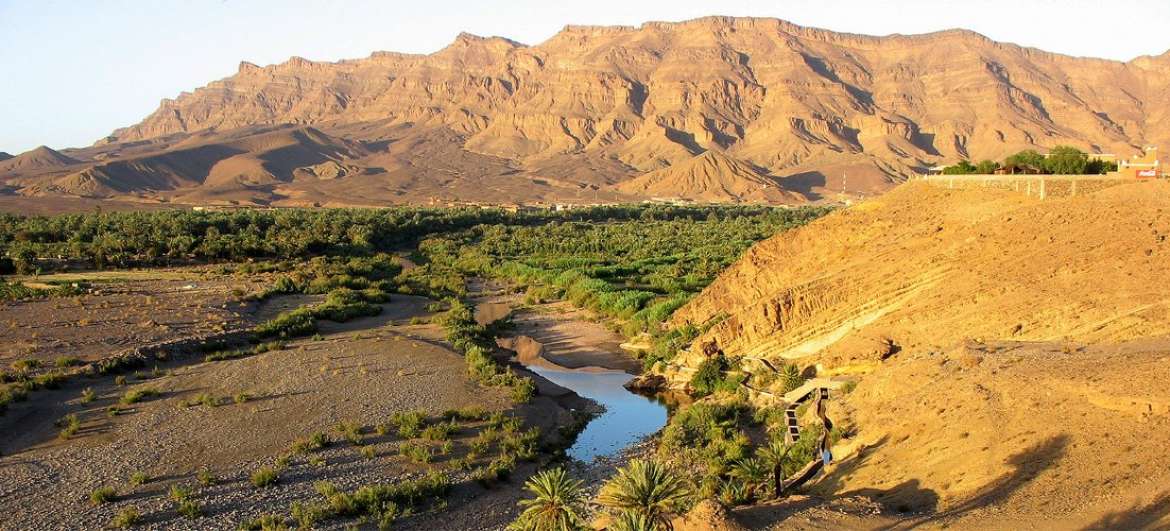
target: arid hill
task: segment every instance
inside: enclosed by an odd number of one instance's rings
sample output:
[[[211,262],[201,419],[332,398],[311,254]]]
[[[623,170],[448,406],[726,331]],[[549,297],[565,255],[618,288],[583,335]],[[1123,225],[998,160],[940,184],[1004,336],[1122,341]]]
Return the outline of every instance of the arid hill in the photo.
[[[682,199],[704,202],[746,201],[780,203],[801,201],[801,195],[782,189],[779,182],[763,175],[747,164],[715,151],[707,151],[701,155],[620,183],[615,188],[620,191],[632,195],[668,199]]]
[[[13,158],[14,156],[6,152],[0,152],[0,161],[4,161]]]
[[[860,378],[856,391],[835,395],[830,416],[857,435],[835,450],[838,461],[812,489],[822,495],[868,496],[899,512],[913,512],[932,525],[973,527],[1140,528],[1170,524],[1170,477],[1164,467],[1170,456],[1164,445],[1150,444],[1170,427],[1170,405],[1159,383],[1170,376],[1170,253],[1169,184],[1160,181],[1122,185],[1082,196],[1042,201],[1009,191],[940,189],[916,181],[759,244],[674,316],[675,323],[716,323],[695,344],[714,341],[752,373],[790,362],[825,376],[848,374]],[[684,385],[704,355],[689,351],[663,372],[676,385]]]
[[[166,101],[142,122],[116,131],[95,146],[66,152],[82,162],[67,169],[71,174],[114,161],[172,152],[193,141],[215,146],[230,137],[295,125],[361,144],[364,150],[323,175],[383,175],[343,187],[318,182],[265,184],[256,192],[248,179],[210,194],[198,191],[210,177],[206,164],[196,164],[183,173],[184,192],[172,193],[173,177],[133,177],[89,175],[55,183],[20,181],[14,193],[101,196],[136,194],[145,199],[200,201],[220,198],[281,204],[331,204],[471,200],[494,201],[591,201],[641,198],[612,192],[611,185],[691,159],[709,149],[737,159],[811,199],[878,194],[910,175],[945,160],[999,157],[1019,149],[1071,144],[1090,151],[1128,155],[1145,143],[1166,144],[1170,136],[1160,125],[1170,118],[1170,54],[1125,62],[1070,57],[993,41],[969,31],[953,30],[923,35],[872,37],[801,27],[776,19],[709,17],[679,23],[651,22],[638,27],[568,27],[542,44],[527,46],[503,38],[460,35],[451,45],[428,56],[378,52],[367,58],[329,63],[296,58],[271,67],[242,63],[237,74]],[[483,198],[484,186],[503,189]],[[222,152],[216,161],[241,154]],[[799,197],[782,194],[780,202]]]

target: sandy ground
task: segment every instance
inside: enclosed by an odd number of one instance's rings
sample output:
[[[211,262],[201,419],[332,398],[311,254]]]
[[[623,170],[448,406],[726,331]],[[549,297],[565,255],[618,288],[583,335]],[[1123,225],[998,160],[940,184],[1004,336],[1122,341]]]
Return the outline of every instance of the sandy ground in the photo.
[[[247,319],[245,305],[237,303],[232,290],[251,290],[256,283],[238,279],[206,275],[196,269],[137,271],[42,276],[35,280],[92,281],[92,293],[76,296],[0,303],[0,325],[4,338],[0,343],[0,363],[7,365],[17,359],[34,358],[49,362],[58,357],[75,357],[85,360],[101,358],[117,350],[172,339],[216,332]]]
[[[342,419],[368,426],[386,422],[393,412],[420,408],[432,412],[477,405],[492,411],[510,410],[530,424],[550,430],[568,418],[564,406],[542,395],[529,404],[513,409],[504,389],[482,387],[467,379],[463,358],[441,342],[442,331],[433,325],[408,325],[411,317],[425,314],[426,298],[395,296],[381,315],[344,324],[323,324],[324,341],[300,340],[281,350],[230,361],[159,366],[164,376],[143,382],[131,380],[129,388],[157,388],[160,396],[132,406],[126,414],[108,419],[104,410],[126,391],[109,379],[80,380],[55,391],[38,392],[32,401],[14,404],[0,422],[0,450],[0,515],[0,529],[102,527],[121,507],[137,507],[155,528],[230,529],[247,517],[273,511],[286,514],[291,501],[317,499],[311,483],[325,478],[345,488],[408,477],[423,471],[397,455],[398,436],[365,435],[378,456],[366,459],[347,443],[335,444],[321,454],[328,464],[318,467],[297,456],[274,489],[256,490],[248,482],[248,474],[258,466],[271,464],[297,439],[329,428]],[[400,521],[404,528],[431,529],[440,521],[455,529],[499,529],[513,518],[522,480],[534,467],[523,464],[511,482],[490,491],[459,477],[448,511],[436,516],[422,515]],[[177,517],[166,491],[174,484],[193,487],[206,515],[194,522]],[[54,420],[73,412],[82,418],[82,429],[71,440],[58,440]],[[115,486],[120,496],[115,503],[94,507],[88,503],[89,492],[100,486]],[[455,453],[437,460],[439,466],[465,452],[463,441],[475,435],[474,425],[457,433]],[[222,479],[215,487],[197,487],[193,475],[205,466]],[[217,407],[182,405],[199,393],[209,393],[225,403]],[[139,470],[156,479],[137,487],[128,484],[127,477]],[[100,396],[94,403],[80,404],[81,387],[91,387]],[[251,399],[237,404],[228,397],[247,392]]]
[[[605,327],[586,311],[574,308],[568,301],[521,308],[512,318],[515,326],[512,336],[529,338],[539,346],[541,357],[559,366],[573,369],[593,367],[621,370],[637,375],[641,370],[641,363],[618,347],[624,341],[621,336]]]

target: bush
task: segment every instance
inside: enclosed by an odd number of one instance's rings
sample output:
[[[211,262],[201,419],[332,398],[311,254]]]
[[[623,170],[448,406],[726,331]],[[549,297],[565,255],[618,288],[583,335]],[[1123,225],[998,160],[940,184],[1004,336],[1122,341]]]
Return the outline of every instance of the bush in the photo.
[[[110,526],[114,528],[127,528],[132,527],[141,522],[142,518],[140,513],[135,507],[127,507],[118,513],[111,522]]]
[[[94,505],[99,505],[108,503],[114,500],[116,496],[116,492],[114,488],[105,486],[94,489],[90,494],[90,502]]]
[[[150,481],[150,476],[146,473],[141,471],[137,471],[132,474],[129,478],[129,482],[131,485],[138,486],[142,485]]]
[[[71,413],[58,420],[58,424],[61,428],[59,434],[60,438],[64,439],[68,439],[74,436],[80,428],[80,421],[78,415],[74,413]]]
[[[134,404],[146,399],[158,396],[160,394],[158,390],[153,388],[141,388],[128,391],[123,395],[120,401],[123,405],[129,405]]]
[[[202,469],[197,472],[196,478],[199,484],[205,487],[213,486],[218,482],[218,478],[213,473],[207,469]]]
[[[196,500],[184,499],[186,500],[178,501],[176,509],[177,513],[189,519],[198,519],[202,514],[202,507]]]
[[[430,463],[433,459],[433,455],[430,448],[424,444],[409,442],[405,442],[400,445],[399,450],[400,454],[415,463],[424,464]]]
[[[452,422],[448,423],[438,423],[428,426],[421,432],[421,436],[425,439],[433,441],[445,441],[449,439],[452,433],[458,430],[458,426]]]
[[[279,474],[274,468],[263,466],[253,472],[250,477],[250,480],[253,486],[257,488],[265,488],[276,484],[279,478]]]
[[[409,439],[415,438],[419,436],[426,421],[426,416],[425,412],[414,410],[416,411],[398,412],[394,413],[391,418],[391,423],[397,426],[399,436]]]

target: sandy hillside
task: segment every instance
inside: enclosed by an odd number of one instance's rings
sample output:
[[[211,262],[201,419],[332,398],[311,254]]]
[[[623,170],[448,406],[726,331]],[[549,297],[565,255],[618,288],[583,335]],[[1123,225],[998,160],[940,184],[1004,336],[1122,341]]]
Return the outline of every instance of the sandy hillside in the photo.
[[[838,461],[810,490],[830,500],[863,497],[879,502],[885,516],[851,521],[850,527],[878,527],[894,515],[907,524],[977,528],[1144,528],[1170,525],[1170,451],[1158,442],[1170,427],[1170,405],[1163,384],[1170,375],[1170,284],[1167,280],[1170,184],[1151,182],[1118,186],[1089,195],[1043,202],[1010,192],[983,190],[951,191],[914,182],[757,245],[675,316],[676,324],[727,316],[698,341],[714,340],[753,371],[763,370],[757,358],[819,369],[821,375],[848,374],[860,379],[855,391],[837,394],[829,412],[850,434],[835,451]],[[689,352],[665,372],[677,385],[685,382],[702,355]],[[783,505],[772,513],[801,513]]]
[[[781,188],[775,180],[761,174],[751,166],[719,152],[708,151],[693,158],[662,169],[647,173],[616,185],[618,190],[632,195],[683,199],[705,202],[735,202],[742,201],[784,203],[796,203],[802,200],[802,195]]]

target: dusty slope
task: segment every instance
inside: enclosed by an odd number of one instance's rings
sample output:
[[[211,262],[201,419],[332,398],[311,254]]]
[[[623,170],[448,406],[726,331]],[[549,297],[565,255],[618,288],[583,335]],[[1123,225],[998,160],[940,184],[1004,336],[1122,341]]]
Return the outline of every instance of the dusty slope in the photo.
[[[1064,56],[992,41],[972,32],[958,30],[911,36],[870,37],[802,27],[774,19],[711,17],[676,23],[650,22],[638,27],[570,27],[536,46],[463,34],[445,49],[426,56],[379,52],[367,58],[328,63],[298,59],[263,67],[243,62],[235,75],[166,101],[141,123],[116,131],[96,146],[68,152],[88,167],[186,147],[185,134],[202,142],[262,126],[311,125],[333,136],[363,142],[374,156],[307,164],[304,173],[343,183],[358,167],[364,172],[354,183],[361,191],[348,193],[334,183],[255,184],[256,162],[249,160],[248,179],[208,190],[206,168],[186,175],[181,182],[132,165],[146,177],[96,171],[54,184],[22,182],[13,193],[160,195],[158,188],[181,185],[189,189],[179,200],[324,204],[447,201],[604,201],[622,198],[599,189],[639,174],[686,161],[707,150],[721,151],[781,180],[783,186],[813,198],[871,195],[928,166],[962,157],[998,157],[1021,148],[1074,144],[1084,149],[1128,155],[1143,143],[1167,144],[1170,137],[1160,125],[1170,118],[1170,55],[1143,57],[1127,63]],[[415,145],[444,157],[417,157],[395,151],[394,143]],[[499,188],[498,197],[483,198],[482,190]]]
[[[81,162],[45,146],[42,146],[16,156],[0,157],[0,178],[20,174],[32,174],[65,167]]]
[[[676,321],[702,322],[726,311],[731,316],[708,333],[731,352],[795,358],[825,349],[839,356],[864,345],[857,338],[889,338],[906,349],[928,348],[970,338],[998,338],[1031,341],[1060,340],[1102,342],[1169,333],[1170,284],[1165,281],[1170,259],[1170,219],[1163,214],[1170,205],[1170,183],[1154,182],[1114,187],[1092,195],[1042,202],[1007,191],[951,191],[915,182],[759,244],[674,317]]]
[[[798,194],[782,189],[776,181],[761,174],[749,165],[719,152],[708,151],[695,157],[618,184],[615,189],[631,195],[665,198],[675,198],[707,202],[747,201],[764,202],[799,202],[802,197]]]
[[[678,323],[729,316],[698,341],[714,340],[756,372],[762,370],[753,357],[817,367],[821,374],[850,373],[861,376],[856,392],[836,395],[830,415],[856,434],[835,450],[838,461],[812,491],[829,496],[868,496],[919,524],[973,528],[1140,528],[1170,525],[1170,450],[1159,442],[1170,427],[1170,404],[1163,386],[1170,373],[1170,282],[1166,282],[1170,263],[1169,183],[1150,182],[1119,186],[1085,196],[1042,202],[1009,192],[977,190],[951,191],[915,182],[759,244],[674,317]],[[683,354],[679,363],[693,368],[702,355]],[[673,367],[666,372],[681,384],[690,374]]]

